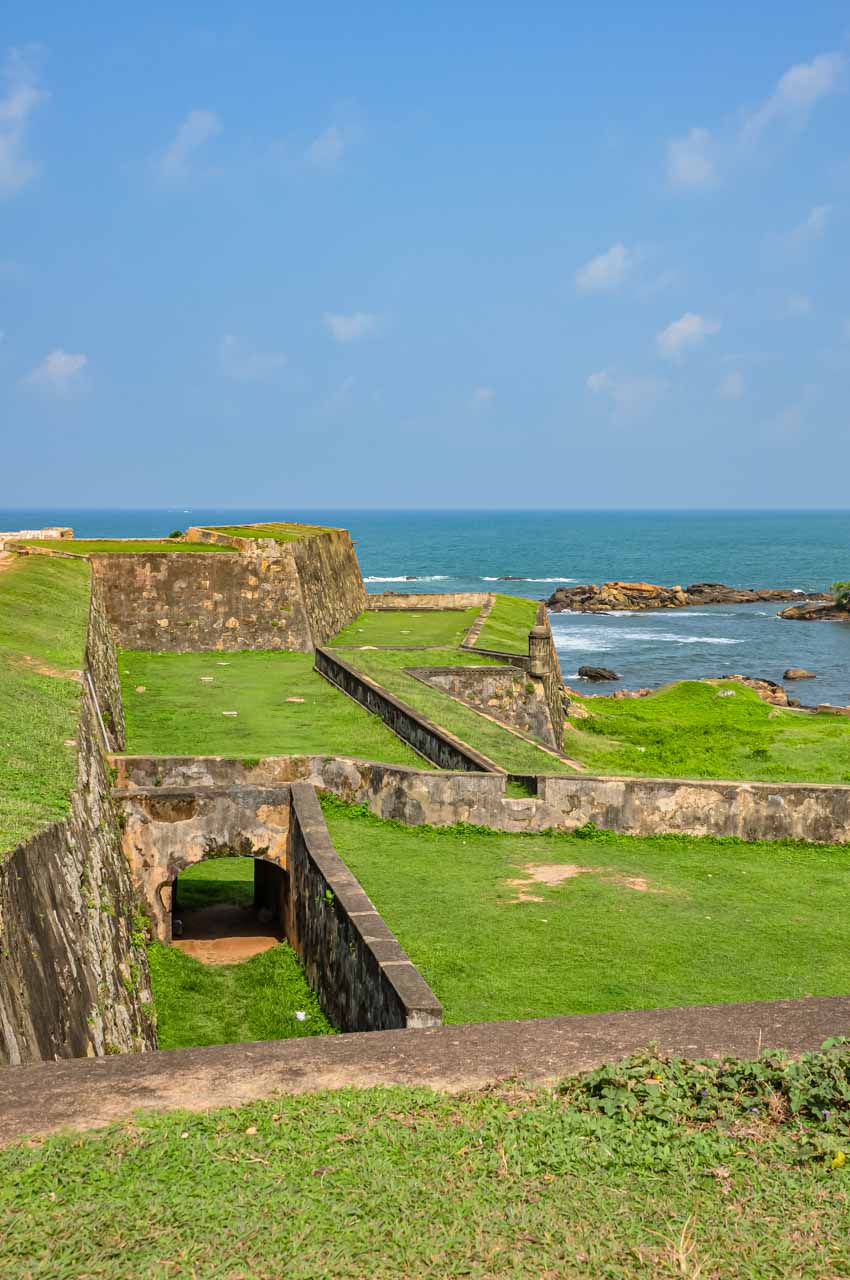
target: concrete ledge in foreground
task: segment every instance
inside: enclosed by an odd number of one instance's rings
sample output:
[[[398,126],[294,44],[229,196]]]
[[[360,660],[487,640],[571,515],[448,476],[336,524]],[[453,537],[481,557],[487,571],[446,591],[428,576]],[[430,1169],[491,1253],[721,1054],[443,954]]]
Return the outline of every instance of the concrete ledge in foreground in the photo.
[[[754,1056],[764,1049],[783,1049],[793,1054],[817,1049],[827,1037],[850,1035],[850,996],[716,1005],[574,1016],[518,1022],[470,1024],[229,1045],[27,1065],[0,1070],[0,1143],[26,1135],[40,1136],[64,1129],[93,1129],[130,1117],[135,1110],[200,1110],[238,1105],[263,1098],[351,1086],[408,1085],[459,1093],[513,1077],[532,1083],[544,1083],[618,1059],[656,1042],[662,1052],[691,1057]]]

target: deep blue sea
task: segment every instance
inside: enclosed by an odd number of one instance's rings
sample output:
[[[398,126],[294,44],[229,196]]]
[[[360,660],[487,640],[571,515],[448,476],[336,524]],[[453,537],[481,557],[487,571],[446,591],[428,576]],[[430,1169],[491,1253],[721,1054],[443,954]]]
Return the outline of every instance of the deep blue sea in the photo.
[[[154,537],[193,524],[292,518],[347,527],[352,533],[367,586],[371,591],[494,589],[538,599],[547,597],[559,583],[641,580],[670,585],[712,580],[738,586],[825,589],[836,579],[850,579],[850,512],[555,512],[287,510],[245,509],[79,510],[59,509],[0,511],[0,528],[38,527],[47,524],[71,524],[78,536]],[[581,663],[611,666],[623,676],[621,687],[654,686],[675,678],[695,678],[740,672],[780,680],[786,666],[803,666],[817,672],[817,679],[796,685],[796,694],[808,702],[850,703],[850,623],[791,623],[775,617],[779,609],[757,605],[610,615],[552,614],[552,625],[567,680]],[[523,581],[498,583],[503,575],[521,576]]]

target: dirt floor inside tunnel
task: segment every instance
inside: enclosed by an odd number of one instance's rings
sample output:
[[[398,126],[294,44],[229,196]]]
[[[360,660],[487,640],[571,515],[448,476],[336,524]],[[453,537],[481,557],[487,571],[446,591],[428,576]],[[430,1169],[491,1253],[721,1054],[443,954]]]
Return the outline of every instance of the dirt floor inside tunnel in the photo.
[[[198,864],[179,877],[175,885],[172,925],[172,946],[204,964],[221,965],[239,963],[271,949],[285,939],[280,907],[283,873],[276,867],[246,859],[224,858]]]

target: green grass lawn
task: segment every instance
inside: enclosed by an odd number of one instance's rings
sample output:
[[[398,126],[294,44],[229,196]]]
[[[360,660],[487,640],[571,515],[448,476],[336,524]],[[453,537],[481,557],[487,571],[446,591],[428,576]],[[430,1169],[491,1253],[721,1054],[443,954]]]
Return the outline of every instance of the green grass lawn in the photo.
[[[361,614],[331,641],[331,645],[365,645],[406,647],[419,645],[438,646],[458,645],[481,611],[478,607],[462,610],[417,611],[413,610],[368,611]]]
[[[179,903],[181,909],[197,909],[221,903],[232,903],[239,906],[249,906],[254,900],[254,859],[246,857],[210,857],[187,868],[179,875]]]
[[[575,772],[556,757],[538,749],[532,742],[523,739],[438,690],[407,674],[403,668],[417,665],[440,666],[468,666],[493,665],[493,659],[467,651],[452,649],[434,649],[421,656],[407,652],[347,650],[339,655],[343,660],[372,678],[386,689],[513,774],[528,775],[544,773]],[[427,663],[418,660],[427,658]]]
[[[122,651],[119,656],[127,735],[127,751],[132,754],[206,754],[256,758],[268,755],[309,754],[343,755],[422,768],[429,766],[377,719],[314,672],[312,655],[279,651],[185,654]],[[304,702],[287,702],[288,698],[302,698]],[[223,713],[236,710],[236,717]]]
[[[285,543],[327,532],[327,528],[320,526],[301,525],[289,522],[275,522],[251,527],[241,526],[209,526],[214,532],[235,537],[249,539],[253,538],[270,539],[281,543]]]
[[[237,553],[237,549],[229,546],[186,542],[175,540],[130,541],[71,539],[35,539],[22,541],[22,545],[67,552],[79,555],[112,554],[227,552],[233,554]]]
[[[35,556],[20,557],[0,573],[0,855],[67,813],[76,772],[76,751],[65,743],[75,739],[80,707],[80,685],[70,676],[83,666],[89,603],[90,568],[82,561]],[[38,667],[48,668],[55,674],[39,674]]]
[[[580,700],[593,718],[574,722],[565,735],[565,750],[595,773],[834,783],[850,783],[850,720],[826,714],[813,715],[768,705],[746,686],[728,681],[718,686],[682,681],[643,698],[615,700],[604,697]],[[723,690],[731,691],[733,696],[717,696]]]
[[[654,1007],[850,993],[850,962],[846,934],[846,906],[850,892],[850,847],[672,837],[638,838],[611,834],[526,836],[462,829],[407,828],[380,820],[329,797],[322,802],[334,845],[443,1003],[447,1022],[495,1020]],[[545,868],[552,879],[566,866],[580,871],[554,887],[539,881],[527,866]]]
[[[184,1276],[199,1280],[455,1280],[463,1275],[484,1280],[721,1280],[833,1280],[850,1275],[847,1226],[850,1202],[846,1099],[850,1057],[846,1049],[792,1063],[770,1060],[698,1064],[641,1058],[565,1083],[558,1089],[526,1089],[515,1083],[450,1097],[424,1089],[378,1088],[279,1098],[205,1113],[142,1114],[104,1131],[25,1142],[0,1151],[0,1274],[20,1280],[167,1280]]]
[[[535,601],[499,594],[483,626],[476,643],[479,647],[511,653],[528,655],[528,633],[535,624],[538,605]]]

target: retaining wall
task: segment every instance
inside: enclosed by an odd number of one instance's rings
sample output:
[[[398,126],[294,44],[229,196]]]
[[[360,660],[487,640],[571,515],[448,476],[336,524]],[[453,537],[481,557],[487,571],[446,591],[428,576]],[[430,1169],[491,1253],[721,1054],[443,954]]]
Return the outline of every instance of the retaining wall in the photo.
[[[121,849],[119,826],[99,738],[100,731],[88,690],[83,690],[77,734],[77,781],[70,798],[70,814],[6,855],[0,863],[0,1063],[15,1064],[46,1058],[100,1055],[155,1046],[148,966],[142,938],[136,928],[129,871]]]
[[[549,706],[543,681],[533,679],[520,667],[504,665],[497,667],[470,667],[408,668],[408,673],[460,700],[474,709],[482,712],[555,750],[561,749],[553,728]]]
[[[157,785],[210,786],[242,781],[257,786],[300,778],[353,803],[364,803],[380,817],[397,819],[411,825],[468,822],[506,831],[574,830],[590,821],[601,828],[633,835],[667,834],[733,836],[743,839],[798,839],[826,843],[850,843],[850,786],[811,784],[547,775],[536,778],[537,795],[519,799],[505,798],[505,774],[424,771],[337,757],[271,757],[251,765],[218,757],[115,757],[119,786],[129,790]]]
[[[378,715],[391,730],[421,755],[442,769],[459,769],[480,772],[503,772],[496,764],[431,721],[384,689],[340,658],[337,651],[317,647],[315,669],[329,681],[374,714]]]

